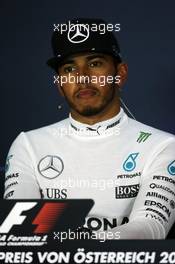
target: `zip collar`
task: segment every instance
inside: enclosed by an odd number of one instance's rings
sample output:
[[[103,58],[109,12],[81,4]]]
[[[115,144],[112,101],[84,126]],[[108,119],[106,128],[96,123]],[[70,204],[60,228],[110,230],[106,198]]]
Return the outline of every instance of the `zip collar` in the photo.
[[[69,114],[70,127],[68,128],[71,130],[72,134],[74,134],[78,136],[87,137],[96,137],[105,136],[113,134],[117,132],[119,133],[119,130],[124,121],[126,121],[127,116],[124,112],[122,108],[120,108],[120,112],[117,115],[110,119],[100,122],[97,123],[93,125],[85,124],[86,123],[81,123],[72,118],[71,114]]]

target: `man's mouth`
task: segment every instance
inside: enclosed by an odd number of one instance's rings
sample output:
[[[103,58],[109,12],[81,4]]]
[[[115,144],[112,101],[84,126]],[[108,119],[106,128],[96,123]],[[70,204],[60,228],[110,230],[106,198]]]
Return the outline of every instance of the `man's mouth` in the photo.
[[[86,89],[82,89],[77,93],[77,97],[80,98],[86,98],[84,99],[89,98],[90,98],[96,95],[97,93],[97,91],[93,89],[90,89],[86,88],[88,89],[84,88]]]

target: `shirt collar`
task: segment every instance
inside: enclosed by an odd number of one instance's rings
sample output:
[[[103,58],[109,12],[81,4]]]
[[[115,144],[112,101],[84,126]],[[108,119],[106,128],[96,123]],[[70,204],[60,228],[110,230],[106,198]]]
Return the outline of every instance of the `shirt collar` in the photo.
[[[69,114],[69,121],[70,121],[69,125],[70,127],[69,128],[74,135],[85,137],[98,137],[110,135],[120,131],[119,130],[125,121],[126,123],[127,116],[124,112],[122,108],[120,108],[120,112],[117,115],[110,119],[100,122],[93,124],[95,125],[90,125],[83,123],[81,123],[72,118],[71,114]]]

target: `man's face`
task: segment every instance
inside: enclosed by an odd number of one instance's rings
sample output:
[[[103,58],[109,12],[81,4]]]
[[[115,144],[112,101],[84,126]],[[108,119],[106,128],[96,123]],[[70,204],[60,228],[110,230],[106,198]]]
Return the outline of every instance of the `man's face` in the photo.
[[[95,53],[86,53],[68,57],[58,69],[59,73],[59,78],[63,80],[64,83],[62,83],[61,90],[63,94],[66,98],[68,103],[72,110],[84,116],[90,116],[95,115],[104,111],[111,104],[113,100],[116,95],[117,86],[112,79],[116,76],[117,72],[117,67],[114,62],[114,58],[110,56],[105,54]]]

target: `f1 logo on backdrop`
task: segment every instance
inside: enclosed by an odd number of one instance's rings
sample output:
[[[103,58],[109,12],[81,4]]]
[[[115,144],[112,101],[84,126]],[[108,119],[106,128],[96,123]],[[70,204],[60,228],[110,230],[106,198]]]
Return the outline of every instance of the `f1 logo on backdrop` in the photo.
[[[50,202],[38,203],[40,202],[13,202],[13,207],[9,206],[8,211],[10,212],[4,217],[6,218],[2,217],[2,213],[0,213],[0,233],[8,233],[13,230],[15,229],[12,228],[19,228],[20,232],[23,229],[18,227],[23,225],[28,228],[26,230],[31,231],[35,234],[38,233],[47,233],[52,230],[55,226],[56,223],[63,212],[66,208],[68,203],[64,202],[60,203]],[[10,201],[6,201],[4,202],[8,202]]]
[[[93,200],[89,199],[76,199],[58,200],[1,200],[0,205],[0,234],[8,233],[19,234],[46,234],[52,231],[65,231],[69,229],[75,230],[84,224],[85,218],[91,209],[94,204]]]

